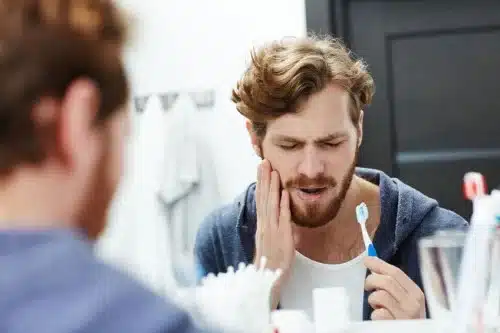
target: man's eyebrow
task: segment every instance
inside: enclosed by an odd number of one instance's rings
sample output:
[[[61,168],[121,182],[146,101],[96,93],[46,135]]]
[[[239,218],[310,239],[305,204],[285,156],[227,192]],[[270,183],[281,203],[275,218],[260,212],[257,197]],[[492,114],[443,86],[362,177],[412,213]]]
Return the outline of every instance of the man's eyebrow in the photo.
[[[348,134],[344,132],[334,132],[336,133],[329,134],[325,136],[318,138],[313,141],[316,143],[321,143],[326,142],[333,141],[346,136]],[[278,135],[273,138],[274,143],[275,142],[279,142],[298,143],[303,143],[306,141],[292,136],[284,135]]]
[[[299,143],[305,141],[291,136],[283,135],[278,135],[273,138],[273,141],[278,142],[282,142]]]
[[[337,132],[330,134],[321,138],[316,139],[315,142],[318,143],[327,142],[337,140],[346,136],[347,136],[347,133],[343,132]]]

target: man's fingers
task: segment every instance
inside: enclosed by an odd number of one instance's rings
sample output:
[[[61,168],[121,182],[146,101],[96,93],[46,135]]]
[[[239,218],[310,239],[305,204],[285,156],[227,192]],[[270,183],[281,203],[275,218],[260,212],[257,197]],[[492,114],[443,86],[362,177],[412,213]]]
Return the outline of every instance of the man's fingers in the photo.
[[[267,219],[267,212],[268,214],[267,208],[269,192],[271,172],[271,167],[269,161],[265,160],[261,162],[261,183],[260,190],[261,194],[260,195],[261,199],[262,217],[266,219]]]
[[[282,190],[281,193],[280,208],[280,212],[278,228],[278,237],[280,237],[282,241],[282,249],[284,257],[283,260],[283,268],[285,269],[290,266],[294,256],[296,247],[295,245],[291,223],[289,203],[290,198],[289,194],[287,190]]]
[[[281,226],[281,222],[289,224],[286,226],[290,226],[291,215],[290,211],[289,194],[287,190],[283,190],[281,191],[280,210],[280,220],[279,222]]]
[[[287,242],[287,248],[292,246],[295,250],[295,240],[293,236],[291,222],[290,204],[289,202],[290,198],[289,194],[287,190],[281,190],[280,211],[279,224],[278,226],[280,234]]]
[[[279,222],[278,222],[280,211],[280,206],[279,208],[280,201],[279,180],[279,176],[277,172],[273,170],[271,173],[268,200],[267,207],[268,205],[268,211],[267,215],[269,226],[272,227],[277,228]]]
[[[256,204],[257,216],[258,217],[257,222],[259,222],[260,214],[261,216],[262,198],[261,200],[262,192],[261,188],[262,184],[262,163],[260,163],[257,169],[257,178],[255,194],[255,200]]]
[[[387,291],[388,293],[400,303],[404,302],[405,298],[407,298],[408,294],[404,288],[402,288],[400,284],[392,277],[388,275],[384,275],[375,273],[372,273],[366,278],[365,283],[365,290],[368,291],[379,290],[379,289]]]
[[[405,317],[405,316],[401,309],[399,304],[387,291],[383,290],[376,290],[370,294],[368,298],[368,302],[372,308],[376,310],[380,308],[384,308],[388,310],[393,317],[401,319]]]
[[[392,316],[392,315],[387,309],[383,308],[378,308],[373,311],[371,315],[371,320],[375,321],[380,320],[393,320],[396,318]]]
[[[365,280],[365,290],[376,290],[369,297],[369,302],[376,309],[377,304],[383,302],[388,304],[382,306],[390,311],[393,316],[398,319],[412,319],[425,317],[425,297],[423,292],[402,270],[383,261],[377,258],[365,258],[365,263],[367,268],[373,272]],[[392,298],[396,305],[383,294],[384,292]]]
[[[371,272],[384,275],[390,276],[396,280],[401,286],[401,287],[405,289],[408,294],[412,294],[416,293],[421,292],[420,288],[399,268],[389,264],[379,258],[375,257],[365,257],[364,261],[365,265]]]
[[[264,177],[266,173],[265,166],[265,160],[259,164],[258,168],[257,177],[257,181],[255,194],[257,217],[257,224],[255,237],[256,253],[256,260],[259,260],[261,258],[257,258],[262,254],[259,252],[263,251],[264,239],[266,227],[266,223],[267,205],[265,202],[264,196],[267,196],[268,190],[263,183],[265,181]]]

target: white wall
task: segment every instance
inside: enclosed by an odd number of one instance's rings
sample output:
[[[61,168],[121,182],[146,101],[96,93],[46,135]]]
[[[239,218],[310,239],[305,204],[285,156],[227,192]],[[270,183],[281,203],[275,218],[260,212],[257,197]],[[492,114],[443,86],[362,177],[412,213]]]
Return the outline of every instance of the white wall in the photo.
[[[126,56],[133,94],[145,94],[175,91],[191,91],[211,89],[216,91],[216,104],[213,110],[203,111],[203,122],[207,124],[204,133],[212,149],[222,201],[230,201],[255,179],[258,160],[251,148],[242,117],[238,114],[229,98],[233,87],[245,68],[251,47],[280,37],[305,35],[305,0],[121,0],[122,6],[136,17],[134,38]],[[122,193],[134,188],[129,186],[118,193],[110,214],[111,227],[119,232],[130,228],[129,235],[149,222],[149,213],[143,215],[139,225],[137,219],[143,214],[131,213],[130,205],[135,198],[148,198],[147,187],[133,189],[134,193]],[[114,242],[107,244],[108,252],[118,252],[127,240],[123,237],[113,236]],[[138,155],[154,155],[160,146],[153,143],[140,149],[149,150]],[[138,125],[142,116],[134,115],[134,126]],[[146,242],[143,238],[137,245],[142,248]],[[125,182],[134,183],[127,178]]]

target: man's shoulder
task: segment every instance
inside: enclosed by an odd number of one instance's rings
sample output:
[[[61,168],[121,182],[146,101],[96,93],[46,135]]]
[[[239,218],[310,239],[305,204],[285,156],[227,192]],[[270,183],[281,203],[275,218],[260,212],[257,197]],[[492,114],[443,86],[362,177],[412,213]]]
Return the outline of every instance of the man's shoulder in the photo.
[[[254,201],[253,194],[255,190],[255,183],[252,183],[241,193],[234,199],[232,201],[214,209],[202,222],[199,229],[199,234],[208,234],[217,230],[224,233],[235,229],[239,222],[243,222],[247,217],[245,213],[249,213],[252,214],[252,206],[254,206],[253,199]]]
[[[393,179],[397,185],[399,193],[398,203],[403,210],[406,205],[408,213],[408,218],[413,221],[410,221],[418,226],[420,236],[442,229],[453,228],[458,228],[466,226],[468,223],[463,217],[449,209],[442,207],[437,199],[428,196],[417,189],[405,183],[398,179]]]
[[[0,317],[6,324],[9,332],[17,332],[36,331],[41,333],[48,332],[67,332],[77,330],[81,332],[146,332],[171,333],[176,332],[189,333],[196,332],[188,314],[167,299],[155,294],[139,282],[120,270],[97,258],[85,244],[71,240],[39,244],[38,251],[25,251],[10,255],[12,259],[24,260],[10,271],[17,279],[4,280],[0,285],[3,298],[0,302],[0,308],[8,309]],[[32,302],[34,298],[47,300],[43,302]],[[24,305],[19,307],[9,307],[8,304],[19,304]],[[30,286],[26,289],[25,281],[30,281]]]
[[[448,209],[441,207],[436,199],[432,198],[415,188],[401,180],[390,176],[379,170],[364,168],[357,168],[357,174],[368,180],[378,184],[380,189],[381,205],[382,212],[389,221],[385,221],[394,229],[396,245],[402,242],[409,236],[413,235],[420,237],[430,234],[438,230],[449,228],[459,228],[467,225],[467,221],[459,215]]]
[[[250,184],[245,191],[238,196],[230,203],[216,209],[209,214],[200,225],[196,237],[194,250],[199,266],[201,276],[211,273],[217,274],[222,271],[229,265],[235,265],[242,261],[249,260],[245,254],[251,253],[251,247],[253,243],[252,238],[256,224],[256,215],[254,195],[255,189],[255,184]]]
[[[104,321],[108,321],[104,318],[120,318],[121,324],[115,321],[109,322],[110,332],[117,332],[121,329],[131,332],[163,332],[167,333],[174,332],[191,333],[198,332],[195,328],[189,314],[182,309],[170,299],[158,295],[148,289],[139,282],[119,270],[109,266],[103,263],[100,270],[101,282],[96,284],[96,288],[107,288],[109,300],[106,311],[102,313]]]
[[[420,224],[420,228],[419,236],[423,237],[424,236],[429,235],[439,230],[454,229],[459,229],[467,227],[468,223],[466,219],[454,212],[448,209],[438,206],[434,207],[422,220]]]
[[[200,226],[200,228],[206,230],[206,231],[216,229],[225,229],[230,227],[234,227],[235,222],[240,214],[241,207],[235,199],[234,201],[225,204],[214,209],[205,217]]]
[[[398,179],[394,179],[399,190],[398,203],[400,209],[406,212],[406,222],[415,227],[416,231],[415,233],[417,237],[423,237],[431,234],[439,230],[463,228],[469,224],[463,217],[449,209],[442,207],[437,199],[430,197]]]
[[[190,315],[170,298],[156,294],[146,286],[120,269],[107,263],[97,257],[95,261],[87,264],[87,270],[94,272],[88,275],[93,278],[82,279],[80,282],[76,281],[80,288],[73,296],[73,305],[83,304],[90,309],[96,310],[92,315],[93,321],[88,325],[93,327],[89,332],[105,331],[110,332],[125,332],[191,333],[200,332],[196,327]]]

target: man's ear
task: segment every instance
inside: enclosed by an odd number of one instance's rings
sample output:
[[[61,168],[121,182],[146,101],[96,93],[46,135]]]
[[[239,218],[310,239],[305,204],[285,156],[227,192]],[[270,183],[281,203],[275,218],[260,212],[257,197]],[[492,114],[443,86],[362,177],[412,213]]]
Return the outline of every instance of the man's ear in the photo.
[[[58,149],[66,163],[72,164],[81,154],[83,148],[90,159],[93,153],[96,132],[95,129],[95,121],[100,105],[100,94],[98,88],[91,80],[83,79],[79,79],[70,84],[62,100],[57,132],[58,132],[57,141]]]
[[[261,158],[263,158],[263,155],[261,150],[260,141],[255,132],[253,128],[252,124],[250,120],[246,120],[246,125],[247,131],[251,140],[251,143],[254,150],[257,155]]]
[[[362,110],[360,110],[360,114],[359,119],[357,126],[358,138],[358,143],[357,141],[358,148],[361,146],[363,138],[363,127],[364,111]]]

